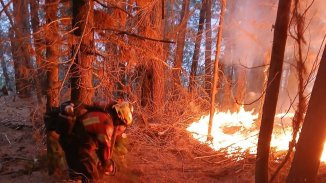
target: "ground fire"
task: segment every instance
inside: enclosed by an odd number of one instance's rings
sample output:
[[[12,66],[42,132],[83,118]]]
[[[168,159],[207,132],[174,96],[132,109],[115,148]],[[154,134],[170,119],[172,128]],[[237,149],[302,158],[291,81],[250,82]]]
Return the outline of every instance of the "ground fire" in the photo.
[[[203,143],[207,143],[212,148],[217,151],[226,151],[229,156],[239,158],[241,153],[248,152],[251,154],[256,154],[259,129],[257,122],[258,114],[253,114],[253,111],[246,111],[242,106],[238,112],[231,113],[230,111],[224,112],[216,112],[213,117],[212,134],[213,139],[212,142],[207,142],[207,134],[209,115],[202,116],[199,120],[192,123],[187,129],[191,133],[194,138]],[[280,113],[275,116],[274,132],[272,137],[271,146],[273,152],[286,152],[290,140],[292,131],[291,126],[291,120],[294,115],[293,113]],[[321,162],[326,162],[326,153],[324,149],[321,159]]]

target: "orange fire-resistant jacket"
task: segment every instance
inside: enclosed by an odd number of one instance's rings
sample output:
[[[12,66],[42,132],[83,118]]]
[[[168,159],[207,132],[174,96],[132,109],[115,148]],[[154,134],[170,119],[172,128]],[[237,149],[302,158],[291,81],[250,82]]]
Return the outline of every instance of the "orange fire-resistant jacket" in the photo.
[[[104,161],[110,160],[111,156],[111,150],[110,152],[111,146],[111,142],[113,134],[114,129],[114,125],[112,117],[108,114],[104,112],[98,111],[93,111],[86,113],[81,120],[86,132],[90,134],[93,134],[102,145],[103,147],[102,151],[103,153],[101,155]]]

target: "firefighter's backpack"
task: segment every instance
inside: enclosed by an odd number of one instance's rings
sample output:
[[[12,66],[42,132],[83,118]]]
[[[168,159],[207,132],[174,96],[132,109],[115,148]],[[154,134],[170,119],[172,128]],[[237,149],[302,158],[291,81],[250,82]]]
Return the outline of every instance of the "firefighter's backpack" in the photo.
[[[76,117],[74,109],[75,106],[73,102],[68,101],[63,103],[62,103],[59,108],[56,121],[55,127],[55,131],[59,134],[71,134],[76,121]]]

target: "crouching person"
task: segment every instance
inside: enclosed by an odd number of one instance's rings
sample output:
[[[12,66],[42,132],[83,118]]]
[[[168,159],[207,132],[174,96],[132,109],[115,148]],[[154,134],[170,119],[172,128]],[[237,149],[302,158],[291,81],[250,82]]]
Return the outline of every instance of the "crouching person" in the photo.
[[[77,115],[77,119],[71,129],[67,127],[65,132],[68,132],[60,135],[60,143],[65,153],[68,166],[71,171],[70,177],[73,179],[80,178],[80,176],[84,180],[95,180],[101,178],[103,174],[114,175],[116,168],[112,159],[112,155],[115,139],[123,134],[127,127],[132,124],[132,107],[130,103],[126,102],[121,102],[117,103],[113,103],[106,105],[79,106],[74,106],[74,114]]]

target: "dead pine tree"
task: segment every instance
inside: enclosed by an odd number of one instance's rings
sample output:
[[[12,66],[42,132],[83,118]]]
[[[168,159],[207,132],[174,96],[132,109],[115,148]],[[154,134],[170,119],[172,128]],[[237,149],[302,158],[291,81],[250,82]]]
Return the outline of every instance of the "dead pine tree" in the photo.
[[[215,58],[214,69],[213,74],[214,72],[213,80],[213,84],[211,92],[211,97],[210,114],[208,128],[208,132],[207,141],[211,141],[212,139],[211,130],[212,132],[212,123],[215,110],[215,101],[217,90],[217,83],[219,78],[218,75],[219,66],[218,68],[220,52],[222,37],[222,29],[224,18],[225,9],[226,5],[226,0],[221,0],[220,2],[221,10],[220,19],[219,23],[217,40],[216,45],[216,51]]]
[[[271,61],[270,65],[265,98],[263,106],[262,119],[259,134],[257,150],[256,164],[255,175],[255,183],[268,183],[268,169],[269,159],[270,145],[272,134],[278,96],[281,78],[282,69],[287,38],[288,24],[289,24],[291,4],[292,0],[280,0],[278,6],[277,14],[274,33],[273,44],[271,56]]]

